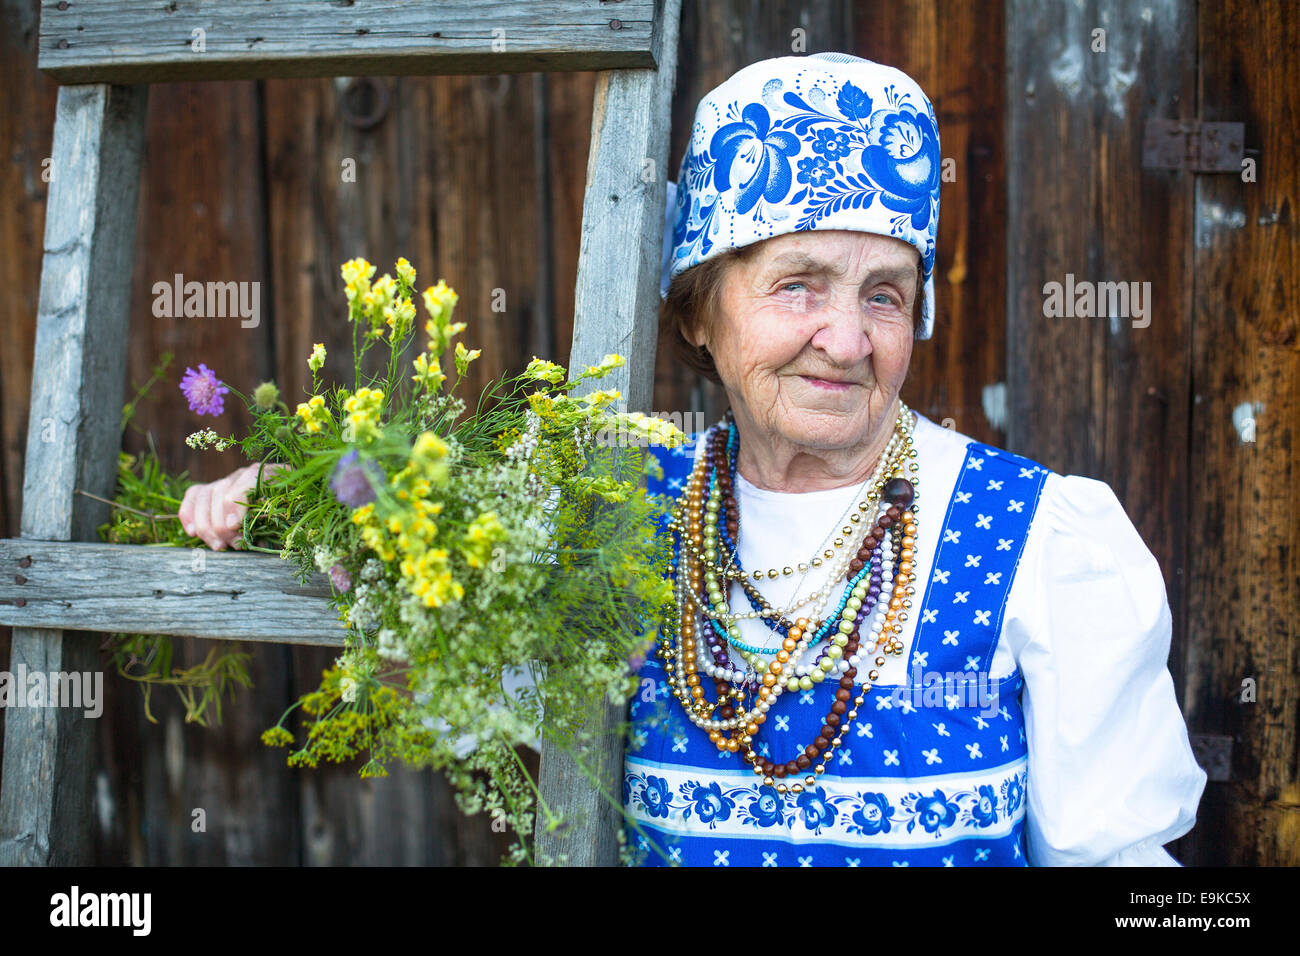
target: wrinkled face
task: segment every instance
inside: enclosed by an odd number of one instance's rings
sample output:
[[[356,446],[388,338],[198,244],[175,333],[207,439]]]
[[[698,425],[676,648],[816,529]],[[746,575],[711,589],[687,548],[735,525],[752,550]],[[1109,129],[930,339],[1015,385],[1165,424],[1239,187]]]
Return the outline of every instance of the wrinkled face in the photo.
[[[849,449],[862,445],[883,426],[905,378],[912,353],[914,304],[923,291],[918,285],[918,252],[909,244],[890,237],[845,230],[826,230],[781,235],[762,242],[756,256],[729,266],[712,328],[695,332],[694,343],[708,346],[740,425],[758,427],[772,438],[819,450]]]

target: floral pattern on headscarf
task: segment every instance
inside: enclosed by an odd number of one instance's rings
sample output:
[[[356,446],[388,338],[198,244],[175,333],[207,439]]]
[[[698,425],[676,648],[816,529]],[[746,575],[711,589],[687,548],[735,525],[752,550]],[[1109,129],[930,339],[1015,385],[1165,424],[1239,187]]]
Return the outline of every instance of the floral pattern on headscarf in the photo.
[[[818,54],[808,57],[783,57],[750,65],[711,92],[699,103],[692,139],[670,193],[676,205],[667,211],[673,226],[666,235],[661,292],[665,294],[672,277],[718,253],[782,234],[817,229],[848,229],[890,236],[912,244],[920,253],[925,282],[922,338],[928,338],[933,324],[933,274],[942,164],[934,107],[917,84],[897,69],[842,54]]]

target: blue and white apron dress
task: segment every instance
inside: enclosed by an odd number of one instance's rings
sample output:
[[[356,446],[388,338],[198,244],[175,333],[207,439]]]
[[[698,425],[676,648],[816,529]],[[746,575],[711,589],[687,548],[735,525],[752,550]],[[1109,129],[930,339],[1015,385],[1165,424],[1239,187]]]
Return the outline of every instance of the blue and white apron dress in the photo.
[[[1024,838],[1028,762],[1019,668],[999,682],[988,679],[1007,598],[1048,469],[1020,456],[973,441],[968,444],[959,480],[947,505],[932,572],[921,605],[904,685],[874,685],[817,785],[796,795],[767,786],[738,755],[719,751],[671,695],[662,660],[651,654],[639,673],[641,689],[631,702],[623,787],[627,847],[641,865],[733,866],[1028,866]],[[769,712],[755,750],[778,762],[794,758],[797,749],[817,737],[839,682],[823,681],[812,690],[783,694]],[[694,448],[655,449],[665,475],[649,480],[649,491],[678,496],[694,462]],[[947,674],[970,675],[970,683],[938,683]]]

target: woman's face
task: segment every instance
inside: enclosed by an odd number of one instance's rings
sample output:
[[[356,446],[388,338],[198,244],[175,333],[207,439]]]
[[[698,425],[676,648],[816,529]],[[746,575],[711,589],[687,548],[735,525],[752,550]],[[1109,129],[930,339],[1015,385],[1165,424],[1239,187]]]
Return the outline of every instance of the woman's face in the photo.
[[[740,425],[751,424],[776,439],[819,450],[849,449],[862,445],[884,425],[906,376],[913,345],[913,314],[918,288],[918,254],[914,247],[898,239],[854,231],[828,230],[781,235],[764,241],[751,260],[733,263],[724,279],[719,311],[710,329],[696,330],[695,343],[709,348]]]

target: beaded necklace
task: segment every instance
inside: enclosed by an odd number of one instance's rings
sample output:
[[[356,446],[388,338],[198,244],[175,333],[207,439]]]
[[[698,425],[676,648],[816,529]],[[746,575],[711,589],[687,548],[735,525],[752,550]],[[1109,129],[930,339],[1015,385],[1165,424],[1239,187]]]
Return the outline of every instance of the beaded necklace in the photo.
[[[848,581],[833,613],[819,621],[802,616],[792,623],[770,607],[749,581],[738,559],[739,510],[733,490],[739,439],[732,414],[727,414],[726,430],[711,428],[704,453],[695,465],[669,525],[674,535],[673,581],[679,611],[675,636],[670,628],[660,638],[657,654],[664,660],[669,684],[690,720],[706,732],[719,751],[739,753],[758,776],[781,792],[799,792],[816,782],[872,686],[887,658],[877,655],[856,698],[852,693],[863,656],[902,653],[900,633],[911,606],[916,555],[916,452],[911,434],[913,425],[911,410],[901,400],[895,435],[871,481],[871,491],[857,507],[875,519],[851,560],[834,563],[827,598],[841,577]],[[839,679],[834,702],[817,737],[791,760],[779,764],[756,753],[753,743],[771,707],[785,690],[808,690],[828,678]],[[762,620],[783,639],[770,663],[759,659],[764,653],[739,642],[738,618],[730,612],[725,591],[737,580]],[[728,655],[730,646],[738,646],[751,665],[747,673],[736,670]],[[700,671],[713,680],[717,697],[711,703],[706,696]],[[825,639],[826,644],[808,665],[799,663],[805,652]],[[836,557],[832,548],[807,563],[815,567]],[[783,780],[811,769],[802,782],[787,786]],[[850,538],[852,524],[846,524],[836,548]],[[718,558],[719,538],[726,550],[726,558]],[[708,624],[700,641],[699,617]],[[902,477],[906,466],[913,480]]]
[[[812,567],[820,566],[822,558],[835,559],[825,585],[802,599],[796,598],[791,606],[782,612],[776,612],[746,579],[739,563],[735,543],[723,532],[723,540],[729,551],[727,562],[739,568],[738,579],[756,613],[730,614],[724,623],[746,617],[776,617],[778,621],[764,620],[768,627],[784,638],[791,624],[784,616],[805,605],[814,605],[807,616],[817,618],[845,570],[852,562],[847,554],[836,557],[836,551],[852,538],[855,524],[859,524],[863,517],[850,505],[847,522],[832,543],[834,549],[827,549],[812,561],[798,565],[805,579]],[[902,430],[897,427],[876,469],[863,485],[865,491],[870,484],[870,491],[857,503],[857,511],[868,514],[879,505],[880,494],[889,474],[901,468],[905,449]],[[744,654],[765,653],[770,656],[774,648],[754,648],[739,641],[734,628],[729,642]],[[728,496],[728,513],[738,519],[734,497]],[[787,566],[780,571],[768,571],[769,577],[776,578],[778,573],[791,574],[793,569]],[[732,475],[736,474],[734,449],[730,457]],[[760,580],[764,572],[758,571],[755,576]],[[712,558],[711,552],[706,555],[706,561]],[[836,533],[833,529],[827,539]]]
[[[782,618],[807,605],[816,605],[809,615],[819,616],[847,561],[841,560],[839,568],[828,576],[827,584],[800,599],[796,596],[810,572],[821,563],[799,562],[796,567],[801,576],[790,605],[778,611],[771,607],[749,582],[735,555],[735,545],[724,533],[723,540],[729,550],[726,564],[728,575],[739,580],[754,610],[732,614],[732,620],[755,618]],[[835,554],[854,534],[854,526],[860,524],[864,516],[878,500],[879,488],[884,484],[881,476],[897,465],[902,444],[897,430],[892,437],[874,473],[863,484],[858,493],[856,507],[851,503],[839,523],[838,538],[834,526],[823,541],[823,549],[828,541],[834,548],[824,550],[823,557]],[[766,576],[775,579],[795,573],[796,568],[788,565],[780,569],[750,571],[755,580],[761,580]],[[764,623],[783,636],[782,628],[768,619]],[[732,645],[744,650],[748,647],[733,638]],[[735,474],[735,459],[733,455],[731,472]]]

